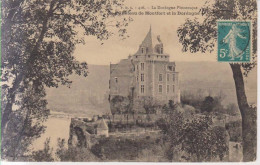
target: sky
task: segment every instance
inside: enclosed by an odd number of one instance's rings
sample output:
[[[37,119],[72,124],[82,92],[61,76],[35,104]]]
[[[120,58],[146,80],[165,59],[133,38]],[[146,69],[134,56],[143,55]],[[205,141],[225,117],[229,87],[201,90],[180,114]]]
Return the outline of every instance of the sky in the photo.
[[[183,24],[186,18],[194,18],[199,16],[184,16],[178,15],[162,16],[138,15],[136,16],[130,16],[133,18],[133,22],[131,22],[127,28],[127,32],[130,37],[124,40],[120,39],[117,35],[111,37],[107,40],[101,46],[101,41],[97,40],[95,37],[89,36],[85,38],[85,45],[78,45],[74,53],[75,57],[80,61],[84,61],[89,64],[102,65],[108,65],[111,63],[117,63],[122,59],[126,58],[130,55],[134,54],[145,37],[151,25],[153,35],[160,35],[161,40],[164,44],[164,48],[165,52],[169,54],[171,61],[216,61],[216,52],[209,53],[205,54],[201,53],[185,53],[181,51],[182,47],[178,40],[177,33],[177,28],[182,24]],[[152,6],[164,6],[175,7],[179,6],[186,7],[198,7],[197,10],[180,10],[183,11],[198,11],[201,6],[205,4],[205,0],[185,0],[181,1],[177,0],[126,0],[126,6],[131,7],[140,7],[144,6],[147,10],[151,11]],[[169,11],[167,10],[156,10],[159,11]]]

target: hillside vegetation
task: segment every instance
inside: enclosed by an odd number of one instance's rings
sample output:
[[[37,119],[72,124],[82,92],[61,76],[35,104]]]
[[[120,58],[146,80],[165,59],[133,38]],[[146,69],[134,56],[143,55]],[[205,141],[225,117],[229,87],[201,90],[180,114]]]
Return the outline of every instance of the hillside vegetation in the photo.
[[[59,88],[51,88],[47,89],[47,99],[49,108],[53,111],[58,111],[72,114],[80,116],[84,115],[89,116],[96,114],[110,113],[110,110],[108,100],[110,68],[104,65],[89,65],[89,75],[86,77],[82,77],[74,75],[70,77],[73,82],[70,88],[61,85]],[[231,103],[237,104],[234,82],[232,78],[232,74],[229,65],[225,63],[207,62],[176,62],[176,69],[180,74],[180,84],[181,94],[188,93],[198,93],[198,90],[203,96],[212,95],[222,95],[225,97],[222,104],[227,105]],[[248,99],[250,103],[256,103],[256,81],[253,80],[256,76],[256,70],[253,70],[250,74],[248,78],[245,79],[247,94]]]

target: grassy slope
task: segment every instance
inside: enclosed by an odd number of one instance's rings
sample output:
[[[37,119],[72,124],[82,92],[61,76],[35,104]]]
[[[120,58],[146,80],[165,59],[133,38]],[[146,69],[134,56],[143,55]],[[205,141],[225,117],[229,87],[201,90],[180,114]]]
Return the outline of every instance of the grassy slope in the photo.
[[[109,108],[107,100],[104,95],[109,91],[108,87],[109,75],[109,66],[89,65],[89,74],[86,78],[74,75],[70,77],[73,82],[71,88],[68,88],[64,86],[60,86],[59,88],[53,88],[47,89],[47,99],[49,103],[49,107],[51,110],[69,113],[79,115],[85,115],[100,114],[104,113],[109,112]],[[236,103],[236,99],[235,90],[231,69],[227,63],[205,62],[176,62],[177,68],[176,68],[180,73],[180,85],[181,91],[186,90],[193,92],[197,92],[198,89],[201,89],[205,94],[205,95],[209,94],[213,95],[218,94],[221,89],[226,96],[223,102],[225,104],[232,103]],[[249,102],[256,102],[256,81],[254,80],[256,76],[256,71],[254,70],[245,81],[246,85],[247,93]],[[100,105],[105,99],[106,104]],[[99,105],[95,105],[97,101]]]

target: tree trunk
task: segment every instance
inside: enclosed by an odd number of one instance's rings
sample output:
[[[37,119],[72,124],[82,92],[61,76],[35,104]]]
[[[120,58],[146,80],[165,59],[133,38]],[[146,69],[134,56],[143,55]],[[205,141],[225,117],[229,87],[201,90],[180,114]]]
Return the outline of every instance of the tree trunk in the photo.
[[[13,86],[8,92],[7,101],[8,99],[6,106],[4,110],[2,110],[2,114],[1,127],[2,131],[4,131],[7,123],[9,121],[9,117],[12,111],[12,107],[15,101],[15,99],[16,93],[19,87],[21,82],[22,82],[23,77],[23,73],[20,73],[15,79],[13,85]],[[4,132],[3,133],[4,135]]]
[[[128,125],[128,113],[127,115],[127,127]]]
[[[240,111],[242,119],[242,129],[243,149],[243,161],[247,162],[250,161],[255,161],[256,159],[257,134],[256,117],[256,108],[251,108],[248,104],[248,103],[245,91],[244,82],[240,64],[230,64],[233,74],[233,76],[235,84],[237,99],[238,104]]]
[[[40,45],[42,42],[44,38],[44,36],[47,30],[48,25],[48,21],[49,19],[52,15],[54,11],[53,10],[55,1],[53,0],[50,4],[50,8],[45,19],[42,24],[43,26],[39,37],[31,53],[30,54],[28,61],[26,63],[24,70],[20,73],[18,75],[13,84],[13,86],[8,92],[8,101],[5,109],[3,112],[2,118],[1,125],[2,130],[4,130],[9,119],[9,115],[10,115],[12,111],[12,107],[14,103],[16,94],[17,94],[17,90],[19,87],[28,69],[29,70],[30,70],[29,65],[31,65],[32,66],[36,58]]]
[[[113,124],[114,122],[114,112],[112,115],[113,119]]]

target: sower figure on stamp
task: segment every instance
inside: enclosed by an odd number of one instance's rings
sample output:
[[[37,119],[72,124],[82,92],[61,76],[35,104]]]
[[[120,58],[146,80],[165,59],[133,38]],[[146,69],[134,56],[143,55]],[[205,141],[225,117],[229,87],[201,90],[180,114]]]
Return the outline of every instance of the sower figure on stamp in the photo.
[[[225,37],[223,40],[224,43],[229,43],[229,55],[227,56],[231,57],[231,60],[234,60],[236,58],[240,58],[241,61],[243,57],[243,53],[242,50],[240,50],[237,46],[236,42],[236,38],[239,37],[242,39],[246,39],[246,37],[245,37],[240,34],[243,31],[241,30],[237,27],[235,26],[237,25],[233,24],[232,27],[229,32]]]

